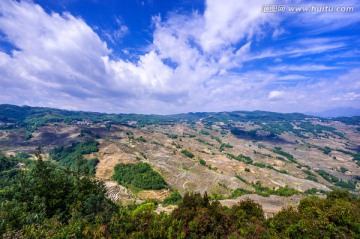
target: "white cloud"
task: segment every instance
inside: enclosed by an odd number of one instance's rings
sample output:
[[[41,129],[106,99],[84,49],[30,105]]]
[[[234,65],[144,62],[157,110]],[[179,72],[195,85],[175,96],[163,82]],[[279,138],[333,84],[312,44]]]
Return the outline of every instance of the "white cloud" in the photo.
[[[278,77],[278,80],[285,81],[299,80],[308,79],[308,77],[301,75],[296,75],[292,74],[290,75],[286,75]]]
[[[359,103],[358,70],[332,80],[323,80],[298,82],[309,78],[301,73],[282,75],[284,71],[295,71],[306,72],[339,69],[321,64],[306,64],[296,65],[286,63],[284,58],[330,51],[334,49],[341,49],[344,45],[340,40],[312,39],[297,42],[280,50],[269,49],[258,53],[253,52],[258,42],[268,34],[268,37],[281,35],[279,24],[281,20],[278,15],[261,13],[262,0],[250,2],[231,0],[227,1],[211,0],[207,2],[204,15],[195,12],[187,16],[172,13],[165,21],[158,17],[153,17],[153,42],[146,48],[147,52],[138,56],[137,61],[131,62],[117,57],[102,39],[80,18],[74,17],[69,12],[61,15],[54,13],[48,14],[41,7],[30,2],[21,2],[6,0],[0,2],[0,29],[8,41],[18,49],[9,54],[0,51],[0,90],[5,93],[0,96],[0,102],[8,103],[38,105],[63,108],[111,112],[174,113],[192,111],[218,111],[244,109],[250,110],[255,109],[282,111],[304,110],[313,106],[320,107],[327,101],[343,96],[352,104]],[[282,65],[269,69],[244,70],[243,65],[258,59],[264,59],[270,57],[278,59],[274,61]],[[119,20],[117,29],[110,36],[114,42],[122,38],[130,30]],[[277,85],[287,81],[292,81],[296,84],[286,86],[282,85],[280,91]],[[286,99],[285,103],[279,103],[278,99]]]
[[[40,6],[27,2],[4,1],[0,3],[0,10],[2,14],[0,18],[0,29],[7,36],[7,40],[20,50],[8,55],[2,52],[0,56],[0,68],[2,77],[1,84],[3,92],[10,88],[16,88],[11,98],[8,102],[17,103],[27,102],[33,104],[62,107],[76,103],[80,109],[94,109],[105,111],[110,109],[102,107],[108,101],[115,100],[114,104],[119,106],[124,99],[134,97],[136,101],[136,95],[164,92],[172,88],[167,84],[172,72],[153,51],[141,56],[139,62],[135,64],[120,60],[116,61],[109,58],[111,51],[99,37],[82,19],[76,18],[68,13],[61,15],[55,13],[47,14]],[[90,103],[90,99],[102,103],[97,106]]]
[[[343,28],[354,24],[358,24],[360,20],[360,15],[358,14],[358,10],[360,5],[359,1],[355,0],[349,0],[345,1],[339,0],[326,1],[326,3],[320,0],[318,1],[301,1],[300,4],[310,6],[322,6],[345,7],[354,7],[354,11],[344,12],[328,12],[324,11],[306,12],[297,14],[296,17],[289,19],[293,25],[304,27],[308,27],[311,31],[311,35],[314,35]],[[296,4],[290,3],[288,4],[294,5]],[[313,27],[317,25],[319,27]]]
[[[2,75],[6,76],[6,80],[11,81],[14,87],[16,86],[23,91],[31,91],[27,95],[34,94],[38,91],[45,93],[51,90],[55,93],[58,91],[62,94],[72,95],[75,91],[80,95],[90,95],[91,88],[101,87],[102,83],[97,80],[103,76],[104,72],[103,63],[100,57],[112,53],[105,44],[82,19],[78,19],[67,13],[62,16],[56,13],[48,14],[39,6],[31,3],[10,1],[5,1],[1,1],[0,6],[1,15],[0,20],[0,29],[6,35],[6,39],[19,50],[14,52],[10,55],[2,56],[7,59],[0,67],[2,71]]]
[[[312,64],[298,65],[287,65],[283,64],[285,65],[281,65],[270,67],[269,70],[272,71],[278,71],[282,72],[287,71],[299,71],[303,72],[314,71],[322,71],[339,69],[341,67],[335,66],[329,66]]]
[[[298,57],[323,53],[331,51],[338,50],[344,47],[346,43],[338,42],[330,42],[329,38],[327,42],[315,39],[314,41],[306,40],[308,41],[300,41],[292,43],[292,45],[280,50],[276,50],[271,48],[266,49],[259,53],[253,53],[248,56],[248,60],[253,60],[271,58],[279,59],[279,57],[289,57],[293,58]]]
[[[204,30],[200,36],[200,41],[204,50],[208,52],[221,49],[222,47],[237,43],[240,39],[247,38],[249,39],[256,34],[262,34],[262,24],[269,23],[271,18],[272,20],[276,17],[268,14],[263,14],[261,11],[261,5],[264,1],[229,0],[225,1],[209,0],[206,5],[206,10],[204,16]]]
[[[303,112],[311,110],[315,111],[319,111],[330,108],[341,107],[346,107],[350,106],[356,108],[360,105],[360,84],[358,80],[358,76],[360,73],[360,67],[340,76],[332,79],[323,79],[316,82],[317,83],[309,82],[286,88],[286,94],[282,95],[283,100],[283,111],[301,111]],[[294,110],[291,110],[292,106]]]
[[[268,98],[271,99],[278,99],[282,97],[285,93],[286,92],[282,91],[275,90],[270,92],[269,91],[269,95]]]

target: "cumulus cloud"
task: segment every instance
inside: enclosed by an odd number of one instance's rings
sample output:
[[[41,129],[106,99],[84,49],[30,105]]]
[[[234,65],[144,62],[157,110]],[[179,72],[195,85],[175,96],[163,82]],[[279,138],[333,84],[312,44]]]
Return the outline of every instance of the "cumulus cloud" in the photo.
[[[102,87],[101,82],[97,81],[105,73],[101,56],[105,56],[111,52],[104,43],[83,20],[74,17],[68,13],[61,15],[54,13],[50,15],[46,13],[40,6],[25,2],[2,1],[0,4],[0,10],[2,14],[0,18],[0,26],[1,30],[6,36],[6,40],[17,48],[9,55],[2,53],[1,58],[2,87],[4,87],[3,81],[8,82],[13,87],[15,87],[29,97],[39,91],[43,93],[58,92],[63,95],[72,95],[76,94],[80,97],[92,96],[91,88]],[[91,50],[88,48],[83,46],[90,46]]]
[[[109,59],[111,51],[106,44],[82,19],[74,17],[69,13],[60,14],[54,13],[48,14],[38,5],[28,2],[7,1],[0,2],[0,10],[2,14],[0,18],[0,29],[6,36],[6,40],[19,50],[13,50],[11,54],[1,53],[0,58],[0,67],[2,76],[1,85],[4,93],[9,89],[14,90],[12,95],[7,97],[8,102],[16,103],[37,104],[65,108],[73,107],[81,109],[109,111],[121,105],[121,101],[132,98],[136,99],[136,94],[159,92],[166,90],[165,84],[171,72],[162,62],[153,51],[140,57],[140,61],[135,64],[120,60],[116,61]],[[104,109],[103,105],[113,100],[114,107]],[[91,101],[99,102],[95,106]]]
[[[261,6],[265,1],[226,0],[207,0],[204,14],[193,12],[188,15],[171,14],[163,21],[160,16],[153,16],[153,40],[147,47],[147,52],[138,56],[136,61],[129,61],[118,57],[84,20],[69,13],[47,13],[40,6],[30,2],[22,2],[3,0],[0,4],[0,29],[6,41],[14,47],[11,52],[0,51],[0,90],[5,93],[0,95],[0,102],[7,103],[37,105],[73,109],[114,112],[161,113],[175,113],[193,111],[218,111],[244,109],[248,110],[259,109],[281,111],[292,111],[301,104],[300,110],[315,106],[319,108],[328,100],[344,99],[352,105],[359,103],[359,86],[354,87],[359,70],[352,71],[330,81],[326,79],[308,80],[312,78],[300,72],[336,70],[340,67],[303,63],[299,65],[285,63],[286,56],[292,58],[341,49],[344,45],[341,40],[311,39],[296,42],[282,49],[268,48],[262,51],[256,51],[256,46],[265,38],[270,39],[281,37],[287,30],[280,26],[281,20],[278,15],[261,13]],[[113,43],[129,33],[127,26],[117,19],[118,28],[104,37]],[[246,69],[245,64],[271,57],[278,64],[274,67],[267,66],[257,69]],[[280,85],[291,80],[296,83],[291,85]],[[298,72],[288,75],[284,74],[288,70]],[[353,85],[345,88],[345,83]],[[286,100],[279,104],[279,99]]]
[[[209,0],[207,3],[207,7],[204,16],[204,30],[200,36],[200,41],[205,51],[213,51],[230,44],[235,44],[240,40],[244,38],[252,39],[250,38],[257,34],[262,35],[262,24],[271,22],[268,20],[275,17],[268,14],[263,14],[260,10],[260,1],[232,0],[225,1]]]

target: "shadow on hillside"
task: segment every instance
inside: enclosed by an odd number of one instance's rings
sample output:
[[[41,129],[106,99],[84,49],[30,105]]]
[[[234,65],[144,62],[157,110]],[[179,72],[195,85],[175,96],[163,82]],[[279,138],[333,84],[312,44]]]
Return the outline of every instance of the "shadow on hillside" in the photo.
[[[236,129],[235,130],[231,130],[232,135],[239,139],[255,141],[259,141],[268,142],[274,144],[294,144],[294,142],[289,141],[277,135],[270,133],[266,135],[260,135],[257,133],[253,131],[248,131]]]

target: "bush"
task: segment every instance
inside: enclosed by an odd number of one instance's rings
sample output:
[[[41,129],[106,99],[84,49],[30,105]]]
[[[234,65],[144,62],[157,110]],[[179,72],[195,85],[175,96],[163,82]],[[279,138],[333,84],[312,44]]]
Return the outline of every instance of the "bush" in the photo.
[[[263,210],[261,205],[255,202],[249,198],[245,198],[247,199],[242,200],[239,204],[232,207],[231,209],[231,213],[237,217],[239,221],[257,220],[261,220],[262,221],[265,219]]]
[[[357,185],[356,181],[351,181],[351,180],[347,182],[342,180],[342,179],[334,184],[336,185],[336,186],[347,189],[354,190],[356,189],[356,183]]]
[[[317,170],[316,172],[322,177],[326,180],[331,183],[335,183],[340,181],[339,180],[336,176],[334,176],[328,173],[323,170]]]
[[[29,140],[33,137],[32,133],[27,131],[24,137],[24,140]]]
[[[233,148],[233,146],[227,143],[228,144],[222,143],[220,146],[219,150],[221,153],[224,149],[225,148]]]
[[[356,161],[360,161],[360,152],[359,152],[355,154],[354,153],[353,160]]]
[[[14,167],[19,161],[16,161],[18,160],[12,158],[8,158],[3,154],[0,151],[0,172],[3,171],[8,170]]]
[[[267,165],[266,167],[273,170],[277,171],[277,169],[276,169],[271,165]]]
[[[358,227],[360,212],[359,204],[355,201],[352,201],[349,196],[349,192],[336,190],[329,193],[326,199],[322,199],[315,197],[309,197],[301,200],[298,210],[290,209],[284,209],[267,222],[270,231],[273,236],[268,237],[285,238],[357,238],[359,234],[360,230]]]
[[[323,153],[326,154],[330,154],[331,150],[332,151],[330,147],[326,146],[323,148]]]
[[[303,170],[304,173],[310,176],[317,176],[310,171],[308,170]]]
[[[287,158],[290,161],[295,163],[296,162],[297,162],[293,155],[291,155],[291,154],[284,151],[279,147],[274,147],[276,148],[271,150],[271,151],[278,154],[283,156]]]
[[[248,183],[245,179],[238,175],[235,175],[236,178],[245,183]]]
[[[312,188],[310,189],[306,189],[308,190],[304,191],[304,194],[311,195],[315,195],[320,191],[316,188]]]
[[[204,166],[206,166],[206,161],[202,159],[199,159],[200,164]]]
[[[196,156],[187,150],[185,149],[180,152],[182,153],[186,156],[190,158],[194,158]]]
[[[221,204],[217,201],[210,202],[210,199],[205,192],[204,196],[198,193],[186,193],[183,200],[179,203],[178,208],[174,210],[171,216],[174,224],[174,222],[181,222],[181,226],[179,227],[182,232],[181,236],[171,237],[172,238],[226,238],[229,233],[229,229],[231,228],[231,222],[229,217],[222,208]]]
[[[0,236],[6,229],[10,233],[18,230],[27,228],[31,225],[36,226],[45,226],[47,220],[52,218],[60,224],[67,224],[71,218],[87,218],[89,222],[102,215],[106,214],[110,216],[116,210],[116,206],[109,200],[105,198],[105,189],[103,185],[95,180],[87,177],[83,177],[79,178],[70,172],[56,167],[49,162],[45,162],[39,159],[33,168],[21,172],[22,175],[10,186],[5,188],[6,193],[0,193],[0,215],[2,215],[2,221],[0,224]],[[23,238],[41,238],[40,234],[34,230],[30,233],[37,233],[30,236],[23,236]],[[28,233],[24,229],[21,233]]]
[[[295,194],[297,194],[300,192],[295,189],[291,188],[290,188],[286,186],[287,187],[282,187],[276,190],[275,190],[274,194],[281,196],[291,196]]]
[[[142,136],[140,136],[140,137],[136,139],[140,142],[147,142],[147,140]]]
[[[208,131],[202,130],[199,132],[204,135],[210,135],[210,133]]]
[[[340,172],[345,173],[349,171],[348,169],[344,167],[340,167]]]
[[[25,160],[25,161],[31,157],[29,154],[23,152],[19,152],[15,154],[15,157],[16,159],[21,161]]]
[[[280,160],[285,162],[286,161],[285,158],[277,156],[276,155],[276,159]]]
[[[179,137],[175,134],[164,133],[169,137],[167,138],[176,139]]]
[[[288,174],[289,173],[285,170],[281,169],[282,170],[277,171],[284,174]]]
[[[257,162],[256,161],[253,165],[261,168],[265,168],[266,166],[266,164]]]
[[[242,188],[239,188],[237,189],[232,192],[230,197],[232,198],[236,198],[241,196],[244,195],[254,193],[252,192]]]
[[[278,188],[277,190],[274,190],[264,186],[263,187],[260,181],[258,181],[254,184],[253,182],[252,185],[256,191],[256,193],[262,196],[267,197],[270,195],[276,195],[288,197],[299,193],[296,189],[290,188],[287,186]]]
[[[163,204],[163,206],[171,205],[175,205],[179,203],[182,199],[182,197],[179,192],[178,190],[174,190],[167,198],[165,198],[162,204]]]
[[[311,176],[309,175],[305,178],[308,180],[315,181],[313,182],[318,182],[318,180],[316,176]]]
[[[152,170],[152,169],[148,163],[126,164],[122,163],[115,166],[115,172],[113,177],[119,184],[139,190],[143,189],[144,190],[157,190],[167,188],[165,181],[160,174]]]
[[[79,173],[83,175],[95,175],[96,167],[99,162],[98,158],[88,159],[90,160],[84,158],[83,155],[95,152],[97,152],[99,143],[93,140],[87,140],[89,141],[73,143],[71,146],[65,147],[58,147],[53,149],[50,154],[50,157],[61,165]]]
[[[235,160],[243,162],[247,164],[252,164],[253,162],[253,160],[248,156],[242,155],[244,154],[240,154],[237,156],[233,155],[233,154],[228,153],[226,154],[228,158],[235,159]]]
[[[81,131],[78,137],[83,137],[87,135],[95,137],[94,133],[89,129],[85,129],[81,130]]]

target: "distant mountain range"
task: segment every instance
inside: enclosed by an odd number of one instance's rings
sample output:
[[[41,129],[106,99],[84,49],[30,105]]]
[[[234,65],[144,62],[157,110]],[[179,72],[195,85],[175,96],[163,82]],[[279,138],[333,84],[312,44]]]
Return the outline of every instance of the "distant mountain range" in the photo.
[[[347,107],[345,108],[338,108],[330,109],[325,111],[319,112],[307,112],[304,114],[311,115],[321,117],[332,117],[330,118],[337,117],[347,117],[360,116],[360,109],[356,109],[351,107]]]
[[[185,122],[194,124],[199,121],[203,123],[207,122],[209,125],[216,122],[250,122],[259,123],[263,127],[262,123],[286,121],[285,122],[306,120],[310,116],[328,118],[337,118],[337,120],[347,124],[359,124],[360,120],[360,109],[348,108],[338,108],[321,112],[293,113],[282,113],[262,111],[243,111],[221,112],[193,112],[171,115],[154,115],[132,114],[112,114],[93,112],[73,111],[51,108],[24,106],[19,106],[7,104],[0,104],[0,129],[5,124],[7,128],[18,126],[36,127],[46,125],[49,123],[60,122],[73,123],[79,121],[86,121],[96,123],[120,124],[131,125],[135,122],[137,126],[142,126],[152,124],[173,124],[181,122]]]

